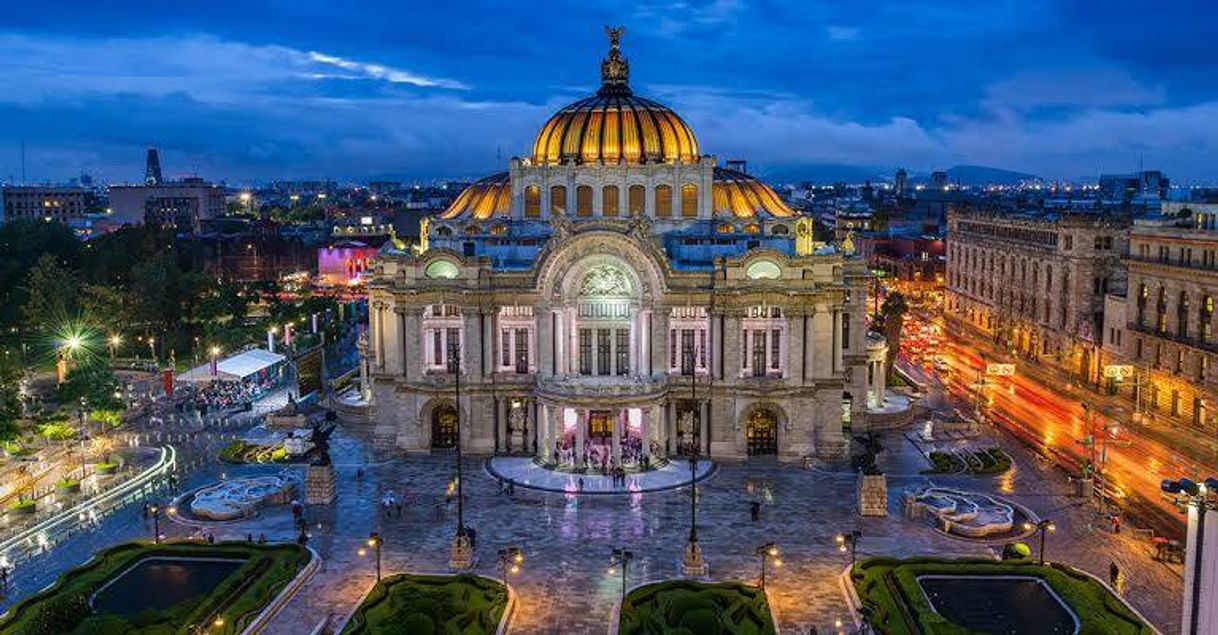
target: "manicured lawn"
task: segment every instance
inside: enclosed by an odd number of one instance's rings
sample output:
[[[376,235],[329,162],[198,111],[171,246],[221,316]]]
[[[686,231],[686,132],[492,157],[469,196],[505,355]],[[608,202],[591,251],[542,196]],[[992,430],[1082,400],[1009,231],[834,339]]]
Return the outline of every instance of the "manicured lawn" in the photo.
[[[49,588],[23,600],[0,619],[0,635],[189,635],[196,626],[206,624],[209,635],[232,635],[240,632],[278,594],[309,560],[310,554],[306,549],[293,545],[257,545],[245,543],[223,543],[212,545],[185,543],[154,545],[146,543],[126,543],[99,553],[92,561],[64,574]],[[245,562],[209,593],[194,597],[161,611],[150,610],[132,615],[95,614],[89,605],[89,598],[104,585],[139,561],[151,557],[240,559]]]
[[[235,464],[254,463],[281,463],[290,461],[287,450],[280,446],[272,447],[250,444],[240,440],[235,440],[219,452],[219,457],[222,461]]]
[[[628,594],[621,609],[619,632],[623,635],[713,635],[718,633],[738,635],[759,635],[775,633],[775,627],[763,589],[739,583],[720,583],[708,584],[682,580],[673,580],[640,587]]]
[[[471,575],[444,576],[400,574],[381,579],[357,609],[343,630],[342,635],[444,635],[450,633],[465,635],[481,635],[495,633],[508,600],[507,589],[499,582]]]
[[[917,581],[919,575],[1010,575],[1033,577],[1043,579],[1077,615],[1081,623],[1080,635],[1150,635],[1153,631],[1100,584],[1088,576],[1065,565],[1051,564],[1043,567],[1033,562],[1020,562],[973,559],[949,560],[929,558],[898,559],[878,557],[858,562],[852,572],[852,581],[861,601],[873,607],[872,625],[881,635],[916,635],[920,633],[933,633],[937,635],[970,635],[968,630],[949,621],[934,611]]]
[[[960,454],[951,452],[944,452],[938,451],[930,452],[928,456],[932,464],[931,468],[922,471],[923,474],[967,473],[977,475],[994,475],[1003,473],[1011,468],[1011,458],[999,447]]]

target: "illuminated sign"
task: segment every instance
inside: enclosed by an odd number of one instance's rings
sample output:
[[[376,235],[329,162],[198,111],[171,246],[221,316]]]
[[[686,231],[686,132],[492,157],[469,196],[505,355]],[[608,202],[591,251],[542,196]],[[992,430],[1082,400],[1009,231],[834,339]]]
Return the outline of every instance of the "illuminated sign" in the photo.
[[[995,376],[1013,376],[1015,373],[1015,364],[1009,364],[989,363],[986,368],[986,375]]]
[[[1117,380],[1124,380],[1132,377],[1134,373],[1134,367],[1130,365],[1106,365],[1103,369],[1103,374],[1105,378],[1109,378]]]

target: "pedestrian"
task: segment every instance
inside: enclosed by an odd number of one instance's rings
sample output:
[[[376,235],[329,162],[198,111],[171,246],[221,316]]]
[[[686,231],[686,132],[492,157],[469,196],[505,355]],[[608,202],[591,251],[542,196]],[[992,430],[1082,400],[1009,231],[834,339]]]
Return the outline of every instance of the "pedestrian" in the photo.
[[[514,479],[509,479],[508,484],[508,495],[510,496],[514,495],[515,489],[515,483]]]
[[[364,471],[362,467],[358,468],[357,469],[356,476],[357,480],[362,480],[364,476]]]
[[[0,567],[0,588],[7,589],[9,581],[9,567]]]
[[[207,537],[207,541],[210,545],[215,543],[215,537],[213,533],[208,533]]]
[[[502,477],[497,477],[497,482],[498,494],[501,495],[504,493],[504,482]]]
[[[253,542],[253,537],[252,533],[247,533],[247,535],[246,542],[251,543]]]
[[[469,539],[471,548],[476,548],[476,531],[472,527],[468,526],[466,528],[466,533]]]
[[[400,518],[402,517],[403,506],[402,502],[399,501],[395,503],[396,507],[397,517]]]
[[[581,476],[578,480],[578,490],[579,492],[583,492],[584,488],[584,480]]]
[[[267,537],[265,533],[261,533],[258,540],[259,544],[266,544],[267,542]]]
[[[1121,523],[1120,516],[1114,513],[1111,518],[1112,526],[1112,532],[1115,534],[1119,534],[1121,529]]]
[[[751,520],[755,522],[759,520],[761,504],[755,500],[750,503],[750,510]]]
[[[1111,587],[1116,588],[1118,579],[1120,574],[1120,570],[1118,566],[1114,561],[1110,561],[1109,573],[1110,585]]]

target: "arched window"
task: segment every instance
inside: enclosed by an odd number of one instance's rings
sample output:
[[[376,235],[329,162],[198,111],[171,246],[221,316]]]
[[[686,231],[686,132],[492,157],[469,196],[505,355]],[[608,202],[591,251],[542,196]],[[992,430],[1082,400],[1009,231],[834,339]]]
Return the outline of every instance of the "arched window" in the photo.
[[[609,185],[602,188],[602,215],[606,217],[615,217],[619,215],[619,190],[617,186]]]
[[[470,224],[464,230],[467,235],[476,235],[482,232],[479,226]]]
[[[452,228],[445,226],[441,226],[436,229],[436,235],[443,237],[448,237],[452,235]]]
[[[673,206],[672,195],[672,188],[667,185],[657,185],[654,191],[655,200],[654,207],[656,216],[662,218],[671,218]]]
[[[593,205],[593,192],[591,187],[587,185],[580,185],[576,187],[577,209],[577,216],[584,217],[588,217],[592,215]]]
[[[561,185],[555,185],[550,188],[550,211],[551,215],[558,214],[565,214],[567,210],[567,196],[566,187]]]
[[[541,211],[540,187],[536,185],[530,185],[525,187],[524,196],[524,216],[527,218],[539,218]]]
[[[690,182],[681,186],[681,218],[696,218],[698,215],[698,187]]]
[[[1212,319],[1215,308],[1215,300],[1213,296],[1209,295],[1205,295],[1202,300],[1200,308],[1199,321],[1199,338],[1202,343],[1208,342],[1212,332]]]
[[[782,235],[784,236],[789,234],[789,228],[785,225],[775,225],[771,230],[772,235]]]
[[[717,232],[723,234],[730,234],[734,232],[735,228],[729,223],[722,223],[717,226]]]
[[[636,185],[629,186],[628,193],[628,211],[630,215],[640,215],[644,213],[645,209],[645,189],[643,185]]]
[[[507,226],[503,224],[497,224],[492,226],[490,232],[493,235],[497,236],[501,236],[507,233]]]
[[[744,226],[744,232],[748,234],[756,234],[760,232],[760,227],[756,224],[750,223]]]

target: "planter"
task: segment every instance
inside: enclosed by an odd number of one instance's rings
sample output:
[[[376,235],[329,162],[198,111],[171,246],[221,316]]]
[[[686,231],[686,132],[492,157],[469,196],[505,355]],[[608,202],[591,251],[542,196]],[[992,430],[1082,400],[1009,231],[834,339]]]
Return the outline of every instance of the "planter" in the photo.
[[[95,473],[99,475],[113,475],[119,470],[119,463],[102,462],[95,465]]]
[[[56,492],[62,494],[67,494],[79,492],[81,487],[80,482],[75,480],[69,481],[59,481],[55,483]]]
[[[7,507],[10,512],[29,515],[34,513],[36,510],[36,505],[35,501],[30,500],[26,500],[11,504]]]

